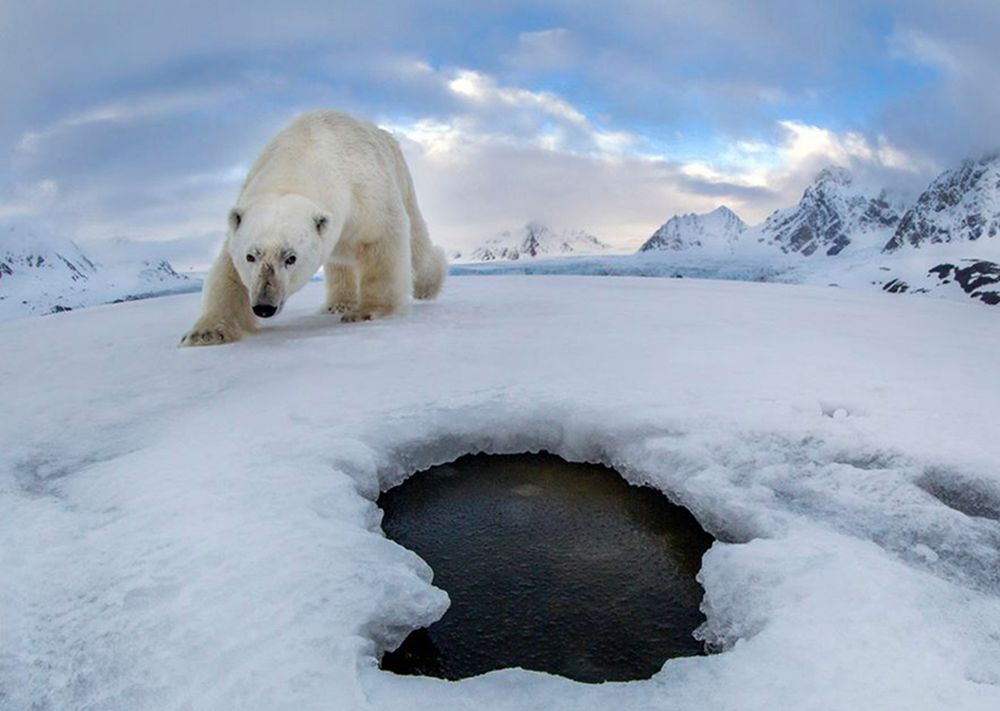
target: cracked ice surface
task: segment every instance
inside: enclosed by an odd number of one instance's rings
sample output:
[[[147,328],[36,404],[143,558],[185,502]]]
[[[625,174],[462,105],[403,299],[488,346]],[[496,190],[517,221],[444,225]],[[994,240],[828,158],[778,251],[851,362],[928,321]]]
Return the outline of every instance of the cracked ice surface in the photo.
[[[988,403],[1000,400],[1000,326],[992,312],[971,305],[795,286],[622,278],[512,277],[452,278],[443,297],[394,320],[344,326],[316,313],[323,287],[311,284],[274,323],[232,347],[178,350],[175,342],[197,314],[197,296],[170,297],[0,325],[5,406],[0,427],[0,709],[346,709],[449,708],[992,709],[1000,707],[1000,442]],[[539,451],[611,465],[631,482],[653,484],[690,509],[718,539],[703,561],[707,623],[699,634],[724,653],[670,661],[651,680],[595,686],[522,670],[504,670],[456,683],[381,673],[376,656],[445,612],[447,599],[420,558],[382,537],[375,497],[416,470],[474,451]]]

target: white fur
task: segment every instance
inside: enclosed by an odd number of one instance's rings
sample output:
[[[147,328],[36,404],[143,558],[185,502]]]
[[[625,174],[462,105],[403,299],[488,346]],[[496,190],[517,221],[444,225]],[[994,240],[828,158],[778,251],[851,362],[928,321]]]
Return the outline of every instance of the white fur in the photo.
[[[324,268],[327,290],[326,311],[339,314],[347,322],[404,312],[411,295],[426,300],[438,295],[448,266],[443,250],[431,243],[418,207],[409,171],[397,143],[387,132],[338,112],[320,110],[301,115],[272,139],[251,168],[231,216],[226,241],[205,283],[202,315],[180,345],[209,345],[235,341],[258,326],[253,307],[281,309],[289,296],[303,286],[320,267]]]

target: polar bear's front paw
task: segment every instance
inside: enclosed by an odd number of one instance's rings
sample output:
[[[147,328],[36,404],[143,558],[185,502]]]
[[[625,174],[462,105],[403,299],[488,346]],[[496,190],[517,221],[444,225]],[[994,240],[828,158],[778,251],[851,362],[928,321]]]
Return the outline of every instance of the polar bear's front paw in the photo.
[[[197,324],[194,328],[182,337],[179,347],[218,345],[238,341],[242,335],[241,331],[226,324],[213,324],[209,325]]]
[[[373,315],[369,312],[352,311],[342,315],[341,320],[344,323],[351,323],[363,321],[370,321]]]
[[[357,303],[348,301],[339,301],[327,304],[324,310],[328,313],[336,315],[341,314],[349,314],[355,312],[357,308]]]

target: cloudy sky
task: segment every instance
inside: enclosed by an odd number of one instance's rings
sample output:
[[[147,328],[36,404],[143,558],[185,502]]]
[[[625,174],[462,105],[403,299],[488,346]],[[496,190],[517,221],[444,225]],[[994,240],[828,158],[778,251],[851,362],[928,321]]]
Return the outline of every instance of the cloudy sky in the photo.
[[[206,263],[222,238],[226,214],[249,164],[269,137],[301,110],[331,106],[367,118],[396,133],[412,168],[421,204],[435,240],[460,249],[535,218],[559,227],[586,228],[613,244],[633,247],[675,212],[705,211],[726,203],[751,223],[796,200],[815,171],[831,162],[852,168],[862,179],[911,191],[959,159],[1000,147],[1000,3],[995,0],[856,2],[769,1],[475,2],[404,1],[384,2],[64,2],[0,0],[0,221],[28,222],[87,243],[108,238],[153,241],[182,267]]]

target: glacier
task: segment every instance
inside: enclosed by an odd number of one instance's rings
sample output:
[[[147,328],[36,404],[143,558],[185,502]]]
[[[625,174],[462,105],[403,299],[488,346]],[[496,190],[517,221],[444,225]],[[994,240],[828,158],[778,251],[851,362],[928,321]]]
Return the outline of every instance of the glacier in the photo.
[[[452,277],[439,301],[416,304],[408,316],[347,326],[316,313],[324,287],[310,283],[282,316],[239,344],[178,350],[176,342],[199,307],[194,294],[3,322],[5,406],[0,428],[0,704],[3,709],[851,709],[997,709],[1000,704],[1000,445],[988,404],[1000,398],[994,357],[1000,342],[994,311],[974,304],[796,285],[698,280],[515,276]],[[706,623],[697,634],[719,654],[668,661],[651,680],[591,685],[511,668],[455,683],[379,671],[378,655],[444,613],[449,603],[424,561],[382,535],[377,495],[421,469],[474,452],[539,452],[612,466],[630,483],[654,486],[690,510],[717,539],[702,562]]]

